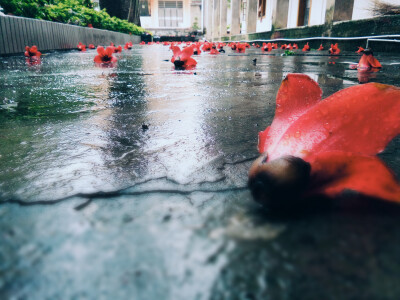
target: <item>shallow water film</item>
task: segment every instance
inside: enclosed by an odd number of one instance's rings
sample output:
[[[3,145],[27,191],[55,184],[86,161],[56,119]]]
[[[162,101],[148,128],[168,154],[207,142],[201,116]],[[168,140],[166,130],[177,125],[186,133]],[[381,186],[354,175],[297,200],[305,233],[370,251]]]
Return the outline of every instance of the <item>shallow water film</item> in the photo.
[[[257,155],[257,135],[271,123],[274,114],[276,92],[287,73],[305,73],[318,82],[322,89],[324,98],[344,88],[368,81],[400,85],[399,56],[376,55],[383,65],[382,70],[362,78],[348,66],[360,58],[353,53],[337,58],[326,56],[293,56],[259,55],[260,49],[249,49],[245,56],[228,51],[215,57],[205,53],[197,57],[197,68],[189,71],[174,71],[169,48],[161,45],[144,45],[118,55],[119,61],[115,68],[99,68],[94,65],[95,50],[84,52],[56,52],[43,55],[41,65],[28,66],[22,56],[0,57],[0,299],[331,299],[400,299],[400,214],[395,208],[389,212],[369,210],[339,210],[288,217],[268,214],[253,202],[247,186],[247,171]],[[397,137],[380,156],[396,174],[400,174],[400,141]]]

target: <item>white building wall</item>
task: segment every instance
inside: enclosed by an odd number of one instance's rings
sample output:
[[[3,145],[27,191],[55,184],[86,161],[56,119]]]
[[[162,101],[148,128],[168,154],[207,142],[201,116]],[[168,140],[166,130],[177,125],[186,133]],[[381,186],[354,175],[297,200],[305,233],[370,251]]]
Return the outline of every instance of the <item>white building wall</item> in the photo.
[[[320,25],[325,23],[326,7],[326,0],[319,0],[317,1],[313,0],[311,4],[309,22],[309,26],[316,25]]]
[[[373,13],[369,10],[373,7],[373,0],[354,0],[354,5],[353,9],[352,20],[356,20],[369,18],[373,17]]]
[[[141,22],[141,26],[146,29],[147,28],[161,28],[159,27],[158,12],[158,0],[151,0],[151,16],[141,17],[140,18]],[[192,24],[191,23],[191,0],[183,0],[183,22],[179,24],[177,28],[191,28]],[[200,19],[198,22],[199,26],[201,22],[201,20]]]
[[[258,19],[257,21],[256,32],[271,31],[272,29],[272,20],[273,16],[276,12],[276,10],[277,0],[267,0],[266,3],[266,14],[264,18],[262,20]]]
[[[298,12],[299,6],[299,0],[289,0],[288,18],[287,27],[288,28],[292,28],[297,27]],[[315,2],[314,0],[313,2]]]
[[[374,6],[374,1],[372,0],[354,0],[354,5],[352,19],[353,20],[365,19],[374,17],[372,10],[373,10]],[[381,2],[396,5],[400,5],[400,0],[381,0]]]

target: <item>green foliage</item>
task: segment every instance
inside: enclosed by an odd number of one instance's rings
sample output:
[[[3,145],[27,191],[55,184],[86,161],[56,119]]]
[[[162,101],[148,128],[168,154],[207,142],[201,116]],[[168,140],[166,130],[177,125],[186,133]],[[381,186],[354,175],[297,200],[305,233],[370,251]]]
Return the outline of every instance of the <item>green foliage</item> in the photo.
[[[198,24],[198,19],[196,16],[194,20],[195,20],[195,21],[192,26],[192,30],[194,31],[198,31],[200,28]]]
[[[290,50],[284,50],[286,51],[282,54],[280,55],[283,56],[290,56],[295,55],[295,52],[294,52]]]
[[[145,32],[144,29],[136,25],[125,20],[110,16],[104,8],[102,11],[96,11],[92,9],[93,3],[89,0],[0,0],[0,5],[4,8],[5,12],[14,15],[40,19],[64,23],[82,26],[88,26],[88,24],[92,24],[94,28],[104,29],[114,31],[139,35]]]

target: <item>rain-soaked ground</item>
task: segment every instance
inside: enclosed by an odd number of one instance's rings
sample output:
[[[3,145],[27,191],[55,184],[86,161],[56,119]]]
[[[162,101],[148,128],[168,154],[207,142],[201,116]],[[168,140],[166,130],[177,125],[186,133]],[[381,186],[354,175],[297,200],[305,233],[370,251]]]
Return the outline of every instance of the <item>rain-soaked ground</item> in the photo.
[[[93,66],[94,52],[55,52],[43,56],[41,66],[27,66],[22,56],[0,57],[0,299],[260,299],[400,299],[400,213],[344,210],[302,215],[295,218],[279,217],[266,213],[253,201],[246,187],[248,167],[257,155],[257,132],[266,128],[273,118],[276,94],[284,75],[293,72],[307,73],[321,85],[325,97],[341,89],[358,84],[357,71],[349,70],[349,62],[357,62],[357,56],[345,56],[335,59],[324,56],[280,56],[258,55],[261,50],[251,49],[248,55],[232,56],[230,50],[218,56],[202,54],[194,71],[175,71],[169,61],[171,53],[164,45],[138,46],[121,54],[117,68],[104,69]],[[378,55],[384,70],[360,80],[399,85],[399,56]],[[400,174],[400,139],[395,139],[380,156],[396,173]],[[150,125],[148,130],[142,130],[142,124]],[[251,63],[257,57],[257,66]]]

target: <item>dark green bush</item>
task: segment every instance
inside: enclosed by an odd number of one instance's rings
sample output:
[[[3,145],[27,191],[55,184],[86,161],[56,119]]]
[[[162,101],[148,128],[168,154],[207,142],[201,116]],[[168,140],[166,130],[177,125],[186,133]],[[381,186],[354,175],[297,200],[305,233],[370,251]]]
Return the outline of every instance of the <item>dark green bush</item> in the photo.
[[[64,23],[82,26],[88,26],[88,24],[92,24],[94,28],[103,29],[139,35],[145,32],[144,29],[126,20],[122,20],[115,17],[111,17],[104,9],[101,11],[96,11],[91,8],[91,1],[85,0],[0,0],[0,5],[4,8],[5,12],[14,15],[40,19]]]

